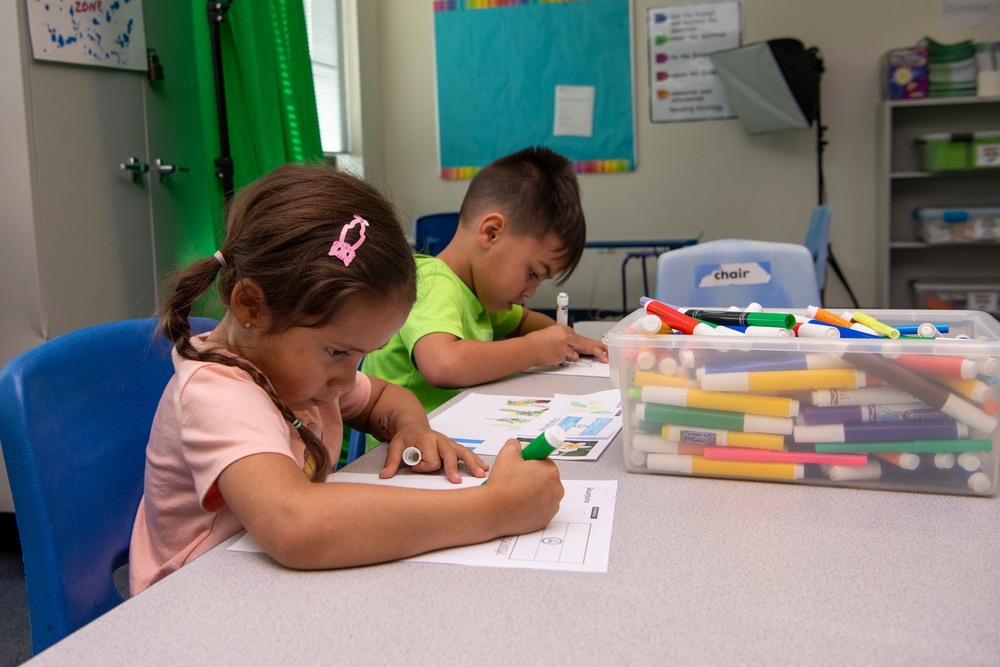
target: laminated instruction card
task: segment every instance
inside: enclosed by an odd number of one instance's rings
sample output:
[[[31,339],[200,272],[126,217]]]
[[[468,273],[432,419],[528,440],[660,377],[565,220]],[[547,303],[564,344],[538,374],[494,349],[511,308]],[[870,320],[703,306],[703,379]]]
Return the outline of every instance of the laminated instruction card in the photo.
[[[621,429],[621,393],[617,388],[585,395],[556,395],[552,397],[517,397],[469,392],[458,402],[430,420],[431,427],[481,455],[496,456],[508,438],[517,438],[524,446],[550,426],[558,425],[566,432],[567,438],[563,446],[549,456],[557,460],[596,460]]]

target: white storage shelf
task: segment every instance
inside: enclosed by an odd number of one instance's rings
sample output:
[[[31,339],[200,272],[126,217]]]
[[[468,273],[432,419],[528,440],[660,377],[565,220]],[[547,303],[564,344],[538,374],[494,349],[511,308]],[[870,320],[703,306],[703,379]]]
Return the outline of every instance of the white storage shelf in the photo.
[[[926,244],[920,240],[913,212],[918,207],[960,208],[1000,206],[1000,169],[982,169],[930,172],[922,170],[918,140],[923,135],[934,133],[969,133],[979,131],[1000,130],[1000,97],[948,98],[881,102],[879,119],[880,153],[879,213],[878,256],[883,263],[878,272],[880,307],[896,309],[921,308],[911,284],[915,280],[926,282],[948,281],[976,283],[1000,281],[1000,243],[984,243]]]

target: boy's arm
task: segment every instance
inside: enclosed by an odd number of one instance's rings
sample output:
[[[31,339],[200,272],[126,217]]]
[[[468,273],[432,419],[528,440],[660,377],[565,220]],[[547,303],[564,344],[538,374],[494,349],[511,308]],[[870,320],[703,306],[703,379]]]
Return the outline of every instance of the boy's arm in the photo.
[[[558,326],[552,325],[502,340],[486,342],[460,339],[445,333],[428,334],[417,341],[413,353],[419,372],[429,384],[442,388],[464,388],[494,381],[534,366],[553,366],[568,360],[577,360],[581,354],[594,356],[602,361],[607,361],[607,347],[603,344],[575,334],[569,327]],[[522,321],[522,327],[528,318]]]
[[[522,307],[523,312],[521,321],[516,331],[510,335],[515,336],[519,336],[551,326],[557,325],[556,321],[543,313],[531,310],[526,307]]]

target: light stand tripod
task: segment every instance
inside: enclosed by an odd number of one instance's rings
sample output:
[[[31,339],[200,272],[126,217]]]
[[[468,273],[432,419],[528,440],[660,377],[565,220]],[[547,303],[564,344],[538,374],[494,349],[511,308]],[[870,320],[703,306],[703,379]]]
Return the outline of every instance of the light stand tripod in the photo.
[[[823,125],[821,115],[820,86],[817,90],[816,123],[816,141],[818,192],[818,205],[826,204],[826,190],[823,165],[823,153],[827,143],[824,137],[827,127]],[[859,302],[844,275],[837,261],[832,248],[832,244],[828,243],[828,263],[846,290],[855,308],[860,308]],[[821,80],[825,68],[817,47],[812,47],[807,51],[812,55],[817,72]],[[825,302],[824,296],[825,285],[820,294],[821,300]]]

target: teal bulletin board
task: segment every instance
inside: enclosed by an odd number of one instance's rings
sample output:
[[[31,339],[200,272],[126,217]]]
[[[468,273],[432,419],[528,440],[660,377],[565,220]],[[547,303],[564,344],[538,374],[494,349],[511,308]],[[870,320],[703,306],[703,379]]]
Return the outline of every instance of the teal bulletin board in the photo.
[[[569,157],[578,173],[628,172],[635,169],[635,116],[633,106],[632,22],[630,0],[434,0],[439,150],[442,179],[469,179],[482,167],[497,158],[532,145],[544,145]]]

